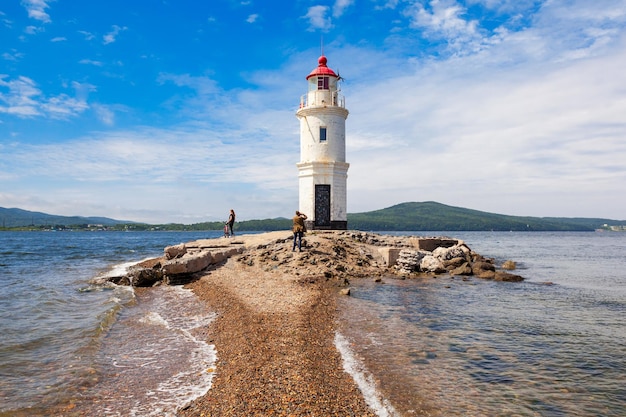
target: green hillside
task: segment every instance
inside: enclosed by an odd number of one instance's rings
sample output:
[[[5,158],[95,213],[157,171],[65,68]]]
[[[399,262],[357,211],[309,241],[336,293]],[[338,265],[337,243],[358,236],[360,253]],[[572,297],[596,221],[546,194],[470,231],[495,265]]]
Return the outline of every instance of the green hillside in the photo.
[[[124,223],[133,223],[128,221],[123,221],[102,217],[62,216],[24,210],[16,208],[4,208],[0,207],[0,227],[9,228],[35,226],[63,226],[89,224],[97,224],[107,226]]]
[[[584,218],[526,217],[503,215],[450,206],[435,202],[408,202],[379,210],[362,213],[348,213],[348,227],[352,230],[375,231],[557,231],[591,231],[602,228],[606,225],[626,227],[626,221],[596,218]],[[100,217],[58,216],[18,209],[6,209],[0,207],[0,227],[5,229],[16,228],[70,226],[74,228],[84,228],[88,224],[96,224],[105,226],[110,230],[222,230],[224,222],[207,222],[188,225],[180,224],[149,225]],[[291,219],[283,218],[239,221],[235,227],[235,231],[260,231],[287,230],[291,228]]]
[[[364,213],[348,214],[349,229],[364,230],[391,231],[538,231],[592,231],[601,227],[605,224],[618,225],[624,225],[626,222],[607,219],[555,218],[524,217],[503,215],[450,206],[435,202],[407,202],[383,209]]]

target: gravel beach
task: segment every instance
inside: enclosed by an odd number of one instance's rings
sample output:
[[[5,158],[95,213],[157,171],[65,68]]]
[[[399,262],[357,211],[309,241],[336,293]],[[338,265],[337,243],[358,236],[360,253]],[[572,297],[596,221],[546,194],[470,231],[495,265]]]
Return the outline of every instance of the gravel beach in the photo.
[[[336,312],[336,294],[347,284],[343,275],[349,274],[347,265],[352,262],[341,237],[333,232],[307,236],[305,251],[291,252],[290,232],[274,232],[258,235],[248,235],[234,239],[232,243],[246,245],[244,254],[229,259],[225,264],[204,273],[200,279],[188,285],[201,299],[206,301],[219,315],[208,332],[209,342],[216,346],[218,358],[215,378],[209,393],[178,412],[182,416],[375,416],[350,375],[343,370],[342,359],[334,344]],[[380,271],[379,266],[372,261],[371,272]],[[344,253],[337,261],[337,251]],[[329,269],[342,273],[328,273]]]

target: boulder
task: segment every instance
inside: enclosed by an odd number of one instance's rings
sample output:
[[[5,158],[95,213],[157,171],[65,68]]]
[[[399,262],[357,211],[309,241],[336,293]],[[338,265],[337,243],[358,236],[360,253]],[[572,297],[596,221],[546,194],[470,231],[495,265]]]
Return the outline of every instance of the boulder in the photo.
[[[450,274],[454,276],[455,275],[468,276],[473,274],[472,269],[469,263],[465,262],[460,266],[451,270],[450,269]]]
[[[448,270],[451,270],[459,267],[463,265],[464,264],[468,263],[466,259],[461,257],[458,257],[447,260],[444,260],[443,263],[444,267]]]
[[[164,254],[166,259],[168,260],[178,258],[182,256],[187,253],[187,249],[185,244],[183,243],[179,243],[181,244],[166,247],[164,250]]]
[[[179,258],[169,260],[163,263],[162,270],[165,275],[189,274],[201,271],[206,268],[212,263],[214,263],[212,254],[208,251],[202,251],[191,254],[187,253]]]
[[[163,279],[163,274],[160,269],[144,268],[132,270],[123,278],[122,285],[128,285],[136,287],[152,287]]]
[[[484,270],[486,271],[483,271],[478,274],[473,274],[476,276],[481,279],[494,279],[495,277],[495,271],[488,270]]]
[[[438,247],[433,251],[433,255],[443,261],[448,260],[455,258],[464,258],[468,257],[470,252],[469,248],[463,244],[461,245],[455,245],[451,247]]]
[[[424,272],[439,273],[447,272],[441,260],[436,257],[432,255],[425,255],[420,262],[420,270]]]
[[[516,268],[516,264],[514,261],[508,260],[503,263],[502,268],[506,270],[515,270]]]
[[[485,272],[491,272],[495,271],[495,267],[492,263],[485,261],[477,261],[472,264],[472,271],[474,275],[479,276]]]
[[[410,249],[404,249],[399,252],[398,258],[396,262],[396,268],[399,272],[404,273],[409,273],[416,272],[420,270],[420,263],[423,258],[429,254],[428,252],[412,250]]]
[[[494,280],[498,281],[513,282],[520,282],[524,280],[524,278],[518,275],[517,275],[502,271],[496,271],[495,273]]]

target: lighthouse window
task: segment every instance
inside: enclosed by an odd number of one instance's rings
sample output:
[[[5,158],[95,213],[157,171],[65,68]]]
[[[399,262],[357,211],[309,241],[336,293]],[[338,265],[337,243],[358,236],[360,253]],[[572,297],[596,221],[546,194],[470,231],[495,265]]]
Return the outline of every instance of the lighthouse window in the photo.
[[[318,77],[318,90],[328,90],[329,88],[329,77]]]
[[[320,127],[320,142],[326,141],[327,139],[327,128],[325,127]]]

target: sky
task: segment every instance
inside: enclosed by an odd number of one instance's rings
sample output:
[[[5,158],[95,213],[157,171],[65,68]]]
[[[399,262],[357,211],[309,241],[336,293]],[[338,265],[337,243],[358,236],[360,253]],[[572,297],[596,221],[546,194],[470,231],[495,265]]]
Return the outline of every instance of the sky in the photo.
[[[1,0],[0,5],[0,206],[64,215],[97,216],[151,223],[194,223],[226,220],[232,207],[240,220],[291,217],[298,206],[299,121],[294,114],[307,87],[306,78],[322,53],[343,79],[341,87],[349,114],[346,124],[346,159],[349,164],[347,187],[348,213],[360,213],[414,201],[430,201],[494,213],[524,216],[626,218],[626,0],[246,0]]]

